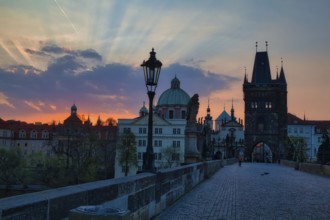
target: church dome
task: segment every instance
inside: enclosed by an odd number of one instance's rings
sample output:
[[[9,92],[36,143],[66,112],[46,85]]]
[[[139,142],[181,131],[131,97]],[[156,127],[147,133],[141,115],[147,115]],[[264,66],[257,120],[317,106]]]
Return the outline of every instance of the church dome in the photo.
[[[143,103],[143,108],[142,106],[139,112],[140,116],[144,116],[144,115],[148,114],[148,110],[145,106],[145,103]]]
[[[180,81],[175,77],[171,82],[171,87],[172,88],[168,89],[161,94],[158,100],[158,107],[162,106],[177,105],[182,105],[187,106],[190,100],[190,96],[183,90],[180,87]]]
[[[73,104],[71,108],[71,111],[77,111],[77,108],[75,104]]]

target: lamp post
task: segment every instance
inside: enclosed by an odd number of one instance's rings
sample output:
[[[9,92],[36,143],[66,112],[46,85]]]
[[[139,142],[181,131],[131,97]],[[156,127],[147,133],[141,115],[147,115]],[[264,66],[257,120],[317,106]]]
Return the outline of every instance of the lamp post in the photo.
[[[149,99],[149,104],[148,127],[148,141],[146,151],[143,155],[143,171],[153,172],[155,171],[154,160],[154,156],[152,142],[153,120],[153,109],[152,109],[154,94],[155,96],[155,91],[157,86],[161,68],[162,64],[159,60],[156,59],[156,53],[152,47],[149,58],[146,62],[145,59],[141,65],[143,67],[145,82],[147,88],[147,92]]]

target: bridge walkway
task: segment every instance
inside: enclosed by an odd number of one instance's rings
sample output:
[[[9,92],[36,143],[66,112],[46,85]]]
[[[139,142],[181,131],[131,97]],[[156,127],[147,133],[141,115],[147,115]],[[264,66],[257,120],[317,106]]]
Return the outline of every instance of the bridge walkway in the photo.
[[[312,220],[330,219],[330,178],[315,175],[295,170],[285,166],[277,164],[249,163],[243,163],[240,168],[237,164],[226,166],[220,170],[213,176],[196,187],[189,193],[184,196],[173,205],[165,210],[154,219],[159,220],[191,220],[198,219],[209,220],[259,220],[269,219],[278,220],[288,220],[292,219],[303,220]]]

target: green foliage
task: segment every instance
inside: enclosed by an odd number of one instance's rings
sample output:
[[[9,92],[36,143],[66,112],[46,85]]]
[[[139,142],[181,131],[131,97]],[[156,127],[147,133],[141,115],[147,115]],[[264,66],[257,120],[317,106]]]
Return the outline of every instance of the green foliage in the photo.
[[[25,165],[25,161],[23,156],[19,148],[10,148],[9,150],[2,148],[0,150],[0,181],[8,186],[15,184],[25,184],[26,174],[24,169]]]
[[[307,153],[308,149],[307,144],[304,138],[295,136],[290,136],[292,137],[289,137],[291,144],[291,145],[293,148],[293,160],[299,162],[305,162],[307,159]]]
[[[319,147],[317,155],[317,159],[319,163],[323,164],[330,163],[330,143],[329,136],[325,134],[323,136],[323,141],[321,145]]]
[[[127,176],[129,171],[129,167],[133,165],[133,166],[137,167],[138,163],[137,158],[137,152],[135,136],[131,131],[125,133],[120,137],[120,141],[118,147],[119,159],[119,163],[121,166],[125,166],[126,168],[125,176]]]

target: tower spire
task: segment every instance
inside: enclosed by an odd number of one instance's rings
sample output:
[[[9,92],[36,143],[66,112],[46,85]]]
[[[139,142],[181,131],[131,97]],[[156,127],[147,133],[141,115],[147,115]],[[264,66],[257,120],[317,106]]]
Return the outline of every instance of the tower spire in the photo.
[[[266,50],[268,53],[268,41],[265,41],[266,46]]]
[[[258,48],[258,42],[256,42],[256,53],[258,50],[257,51]]]
[[[281,56],[281,68],[279,77],[280,83],[286,84],[286,80],[284,72],[283,63],[283,59]]]

